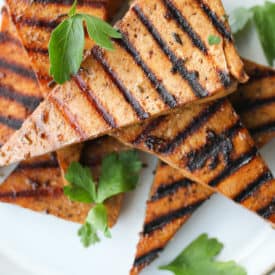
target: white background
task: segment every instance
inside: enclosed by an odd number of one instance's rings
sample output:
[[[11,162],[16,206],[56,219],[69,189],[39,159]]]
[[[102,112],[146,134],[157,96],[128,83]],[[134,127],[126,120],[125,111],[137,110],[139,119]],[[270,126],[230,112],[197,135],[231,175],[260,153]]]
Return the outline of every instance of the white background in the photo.
[[[0,275],[76,275],[80,274],[127,275],[132,262],[139,233],[143,220],[147,195],[153,178],[152,172],[155,167],[156,160],[152,157],[144,156],[149,166],[143,171],[138,189],[134,193],[127,195],[119,222],[112,231],[113,239],[103,241],[94,247],[87,249],[82,248],[76,233],[79,226],[72,223],[66,222],[52,217],[22,209],[11,205],[0,204],[0,215],[1,219],[0,234]],[[275,264],[275,233],[269,225],[255,215],[236,205],[220,195],[216,195],[197,212],[181,230],[161,255],[162,256],[141,274],[145,275],[160,274],[167,275],[172,273],[157,270],[158,266],[168,263],[192,240],[202,233],[207,232],[210,236],[217,237],[224,243],[225,247],[220,257],[225,260],[234,259],[247,268],[248,275],[258,275],[263,274]],[[262,63],[266,63],[255,32],[243,37],[239,46],[241,54],[246,57]],[[275,141],[263,148],[262,153],[272,169],[275,173]],[[234,7],[239,5],[248,6],[258,3],[263,3],[263,1],[245,0],[241,2],[236,0],[225,0],[224,3],[228,12]]]

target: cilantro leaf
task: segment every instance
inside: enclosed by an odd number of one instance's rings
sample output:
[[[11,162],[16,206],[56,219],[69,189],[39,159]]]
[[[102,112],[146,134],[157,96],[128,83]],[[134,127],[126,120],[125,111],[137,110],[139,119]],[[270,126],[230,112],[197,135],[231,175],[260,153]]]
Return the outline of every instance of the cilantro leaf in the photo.
[[[176,275],[199,275],[203,274],[208,275],[245,275],[247,274],[245,270],[232,261],[226,262],[219,262],[214,260],[214,257],[218,255],[224,246],[216,239],[209,239],[207,235],[203,234],[195,240],[171,263],[165,266],[160,267],[161,270],[168,270],[172,272]]]
[[[77,5],[77,0],[75,0],[68,14],[69,17],[59,24],[56,29],[52,32],[49,44],[50,74],[58,84],[62,84],[69,80],[71,76],[77,73],[80,67],[83,57],[83,53],[85,44],[84,27],[83,22],[85,21],[90,38],[93,39],[96,44],[108,50],[112,50],[114,49],[111,38],[122,38],[121,34],[110,25],[99,18],[86,14],[80,14],[76,13]]]
[[[221,42],[221,38],[218,36],[213,35],[209,35],[208,40],[209,45],[216,45],[220,43]]]
[[[262,45],[264,52],[269,64],[273,66],[273,62],[275,59],[275,19],[274,21],[275,15],[275,3],[270,2],[266,1],[264,5],[260,6],[256,6],[252,8],[252,10],[254,14],[254,21],[257,29],[258,35]]]
[[[96,201],[96,186],[94,181],[93,180],[90,169],[86,167],[84,167],[80,164],[76,162],[73,162],[69,167],[66,173],[65,177],[68,182],[70,182],[70,185],[64,187],[64,193],[73,201],[88,203],[92,203]]]
[[[98,188],[97,202],[100,203],[113,196],[121,193],[133,190],[136,186],[138,179],[138,174],[141,168],[141,164],[135,151],[126,151],[119,154],[113,153],[104,158],[102,165],[102,170],[104,171],[100,177],[99,181]]]
[[[74,16],[65,20],[52,32],[51,37],[49,44],[49,48],[50,68],[50,73],[53,77],[56,82],[62,84],[71,78],[70,77],[78,72],[83,57],[83,53],[85,40],[83,26],[83,22],[82,17]]]
[[[84,247],[88,247],[91,245],[96,243],[100,241],[99,237],[97,236],[96,231],[91,225],[91,224],[86,222],[85,224],[81,226],[82,227],[78,230],[78,234],[81,239],[81,241]]]
[[[83,17],[86,23],[88,33],[90,38],[93,39],[96,44],[108,50],[113,50],[114,48],[113,44],[112,43],[111,38],[122,38],[121,34],[117,31],[110,25],[104,21],[94,16],[87,15],[83,15]]]
[[[233,34],[237,34],[238,32],[242,31],[251,20],[253,17],[253,12],[249,9],[243,7],[239,7],[235,9],[234,9],[230,15],[229,19],[229,23]]]

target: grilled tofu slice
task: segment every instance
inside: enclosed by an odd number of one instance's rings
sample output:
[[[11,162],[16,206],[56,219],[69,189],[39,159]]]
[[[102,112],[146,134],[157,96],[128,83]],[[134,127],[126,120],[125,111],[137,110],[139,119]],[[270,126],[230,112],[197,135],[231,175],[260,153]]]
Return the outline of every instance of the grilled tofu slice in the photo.
[[[64,180],[61,174],[61,170],[55,154],[49,154],[31,160],[22,162],[17,168],[0,187],[0,201],[12,203],[37,211],[44,212],[75,222],[83,223],[92,205],[71,202],[63,193]],[[0,110],[1,114],[0,127],[0,143],[4,143],[9,135],[15,131],[15,121],[20,124],[42,100],[42,96],[35,75],[28,61],[28,57],[17,35],[15,27],[10,20],[7,10],[5,8],[2,14],[3,20],[0,35],[0,77]],[[88,163],[94,173],[100,172],[100,161],[105,154],[112,151],[117,151],[126,147],[115,143],[113,150],[111,147],[105,148],[108,141],[102,142],[98,140],[85,146],[86,153],[82,160],[84,164]],[[108,211],[109,225],[114,225],[118,217],[122,200],[122,197],[118,196],[106,202]],[[93,151],[96,152],[97,162],[91,162],[94,158]],[[68,159],[64,158],[60,164],[64,165]]]
[[[250,77],[250,81],[246,84],[240,86],[237,93],[233,94],[230,98],[234,107],[240,116],[244,124],[249,130],[255,140],[257,145],[261,146],[268,142],[271,139],[275,137],[275,70],[272,68],[253,63],[253,62],[245,60],[245,68]]]
[[[182,171],[183,176],[195,181],[206,185],[223,194],[229,198],[249,209],[257,213],[261,216],[274,222],[274,218],[273,214],[275,210],[273,206],[275,197],[275,182],[271,173],[264,161],[258,153],[254,142],[227,99],[221,99],[210,103],[198,104],[180,110],[172,114],[155,119],[150,122],[128,128],[115,133],[115,136],[128,145],[154,154],[173,167]]]
[[[1,148],[0,165],[4,165],[39,155],[106,134],[114,129],[138,122],[161,114],[194,101],[207,100],[226,95],[235,89],[238,81],[243,82],[247,80],[242,63],[234,48],[228,24],[223,18],[224,11],[220,1],[146,0],[137,0],[117,26],[123,35],[123,39],[115,42],[116,51],[108,52],[96,47],[92,49],[93,56],[87,58],[83,64],[82,69],[71,81],[62,86],[56,87],[16,134]],[[208,45],[208,35],[215,35],[221,38],[219,45]]]
[[[9,6],[12,17],[22,41],[23,44],[27,51],[39,80],[45,97],[54,85],[54,83],[49,75],[49,70],[48,45],[51,33],[56,26],[61,22],[68,13],[74,0],[48,1],[36,1],[14,0],[8,0],[7,3]],[[84,13],[96,16],[105,20],[112,17],[123,1],[121,0],[103,0],[99,1],[95,0],[82,0],[78,2],[78,11]],[[90,50],[93,45],[92,41],[87,38],[85,48],[86,50]]]
[[[174,236],[181,227],[198,207],[213,194],[213,191],[209,188],[183,177],[180,171],[171,167],[163,162],[160,162],[157,168],[154,180],[147,203],[146,212],[143,230],[141,232],[134,263],[130,273],[132,275],[139,274],[140,271],[154,260]]]

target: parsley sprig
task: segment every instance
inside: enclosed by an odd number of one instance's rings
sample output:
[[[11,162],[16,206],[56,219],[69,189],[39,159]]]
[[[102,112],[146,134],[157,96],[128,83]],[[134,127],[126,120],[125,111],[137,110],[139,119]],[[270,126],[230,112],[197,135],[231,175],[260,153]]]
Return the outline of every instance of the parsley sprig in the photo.
[[[233,34],[238,34],[248,26],[252,21],[256,27],[257,32],[263,49],[266,57],[269,64],[272,65],[275,59],[275,31],[274,33],[275,25],[275,2],[265,1],[264,5],[259,5],[249,8],[240,7],[235,9],[230,15],[229,20]],[[252,26],[252,24],[249,25]]]
[[[234,261],[224,262],[216,261],[215,258],[221,251],[224,245],[216,239],[210,239],[206,234],[202,234],[187,247],[185,249],[176,259],[169,264],[165,266],[160,267],[161,270],[168,270],[172,272],[176,275],[200,275],[204,274],[219,275],[247,275],[246,271],[241,267],[237,265]]]
[[[78,233],[84,246],[87,247],[98,242],[100,240],[97,234],[98,231],[102,232],[106,238],[110,238],[111,234],[108,225],[108,219],[107,210],[104,203],[107,199],[116,195],[133,190],[137,186],[139,172],[142,166],[142,165],[135,151],[127,151],[119,153],[113,153],[106,156],[102,162],[102,171],[98,183],[95,182],[88,167],[84,167],[79,163],[73,162],[68,169],[65,176],[70,185],[64,187],[64,193],[73,201],[85,203],[92,203],[93,206],[89,212],[84,225],[80,229]]]
[[[62,84],[69,80],[71,76],[77,73],[83,59],[83,54],[85,43],[84,23],[85,23],[89,36],[96,44],[105,49],[111,50],[115,49],[110,38],[116,38],[118,39],[122,37],[120,33],[107,23],[99,18],[88,14],[77,13],[77,0],[75,0],[68,14],[68,18],[61,22],[52,33],[49,44],[50,70],[51,75],[57,83]]]

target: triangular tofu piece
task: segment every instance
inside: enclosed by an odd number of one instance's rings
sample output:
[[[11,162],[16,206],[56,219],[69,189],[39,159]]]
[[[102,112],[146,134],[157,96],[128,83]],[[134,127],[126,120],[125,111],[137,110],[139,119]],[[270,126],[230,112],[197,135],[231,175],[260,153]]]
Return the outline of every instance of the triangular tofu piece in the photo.
[[[184,108],[169,115],[160,117],[149,122],[127,128],[114,133],[115,137],[120,139],[124,143],[144,151],[154,154],[162,160],[173,167],[182,171],[183,176],[200,183],[205,184],[224,195],[274,223],[275,182],[271,173],[265,162],[258,153],[256,146],[249,133],[243,125],[239,117],[231,105],[228,99],[221,99],[210,103],[199,104]]]
[[[144,226],[140,236],[135,258],[131,271],[131,275],[137,274],[145,267],[153,261],[197,208],[214,193],[213,191],[202,185],[189,180],[182,175],[182,172],[162,162],[160,162],[157,168],[147,203]],[[239,88],[237,92],[232,95],[230,99],[233,103],[234,107],[239,110],[241,119],[251,131],[257,147],[260,148],[274,137],[274,129],[273,125],[274,117],[272,110],[274,103],[273,99],[275,95],[275,70],[269,67],[264,66],[245,60],[244,64],[247,72],[250,78],[249,82]],[[265,216],[275,223],[275,202],[262,211]],[[251,130],[256,128],[257,131]]]
[[[84,222],[91,205],[71,202],[63,193],[64,182],[58,162],[55,154],[50,154],[27,161],[22,162],[0,187],[0,201],[16,204],[35,211],[44,212],[72,221],[82,223]],[[0,106],[1,117],[0,122],[0,143],[4,143],[8,137],[16,130],[15,126],[22,124],[24,120],[33,110],[39,103],[43,99],[34,73],[29,63],[27,54],[17,36],[16,30],[9,18],[7,10],[3,9],[3,18],[0,35],[0,45],[1,49],[0,56],[1,63],[0,70],[0,91],[1,95]],[[90,156],[86,153],[82,158],[83,163],[88,165],[92,170],[95,175],[100,169],[100,163],[103,156],[110,152],[125,148],[117,142],[112,146],[106,148],[105,144],[111,142],[98,140],[85,146],[85,152],[95,151]],[[106,202],[110,226],[114,225],[117,220],[119,214],[122,201],[122,196],[117,196]],[[90,162],[96,156],[97,162]],[[72,160],[72,154],[69,159]]]
[[[115,41],[116,50],[112,52],[104,51],[97,47],[92,48],[93,56],[87,58],[78,75],[64,85],[56,87],[48,97],[24,124],[20,131],[15,134],[1,150],[0,165],[4,165],[59,149],[68,145],[97,137],[119,128],[168,112],[175,108],[196,101],[196,102],[226,95],[235,89],[238,81],[242,82],[247,80],[242,63],[234,47],[228,24],[224,16],[225,12],[220,1],[205,1],[137,0],[121,21],[115,26],[122,32],[124,39]],[[217,45],[209,45],[208,39],[210,35],[220,36],[221,42]]]
[[[247,60],[244,60],[245,68],[250,78],[248,83],[240,86],[237,93],[232,94],[230,99],[235,109],[240,116],[242,121],[252,135],[257,145],[261,146],[267,143],[271,139],[275,137],[275,70],[270,67],[263,66]]]

